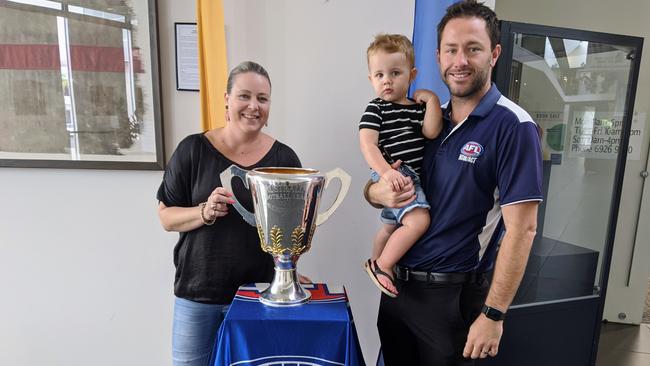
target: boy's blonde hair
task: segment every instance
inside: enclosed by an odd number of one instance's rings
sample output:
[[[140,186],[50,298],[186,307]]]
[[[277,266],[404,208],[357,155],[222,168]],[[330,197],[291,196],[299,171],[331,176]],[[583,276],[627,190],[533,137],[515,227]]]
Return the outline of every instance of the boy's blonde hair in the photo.
[[[415,64],[414,51],[413,45],[409,39],[403,35],[399,34],[376,34],[374,41],[369,46],[367,50],[367,60],[371,54],[377,51],[383,51],[387,53],[395,53],[399,52],[403,53],[410,64],[410,68],[413,68]]]

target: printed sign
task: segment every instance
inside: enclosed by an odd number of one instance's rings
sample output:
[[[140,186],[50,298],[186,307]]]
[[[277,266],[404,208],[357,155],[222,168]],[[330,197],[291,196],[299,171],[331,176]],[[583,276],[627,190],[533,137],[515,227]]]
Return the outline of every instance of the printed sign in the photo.
[[[569,129],[569,144],[568,149],[570,157],[582,157],[600,159],[616,159],[620,148],[622,135],[623,121],[622,114],[613,114],[604,112],[584,111],[573,113]],[[635,113],[633,116],[629,144],[627,150],[627,160],[640,160],[640,154],[643,131],[643,127],[645,123],[645,113]]]

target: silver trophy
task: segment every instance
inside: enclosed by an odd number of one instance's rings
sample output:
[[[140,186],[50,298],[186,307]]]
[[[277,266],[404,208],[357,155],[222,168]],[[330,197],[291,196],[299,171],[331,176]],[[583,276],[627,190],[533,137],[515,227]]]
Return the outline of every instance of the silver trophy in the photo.
[[[272,306],[291,306],[303,304],[309,301],[311,294],[299,284],[296,269],[296,263],[299,257],[310,249],[312,237],[317,226],[325,222],[341,203],[348,192],[351,179],[349,175],[339,168],[323,174],[313,169],[276,167],[257,168],[249,172],[233,165],[219,174],[224,188],[232,192],[231,182],[233,177],[239,177],[252,195],[255,214],[251,213],[240,204],[235,196],[233,205],[247,223],[257,228],[262,250],[272,255],[275,267],[275,273],[273,281],[267,289],[262,292],[260,299],[262,303]],[[322,193],[333,179],[340,179],[341,186],[336,198],[330,208],[319,214],[318,207]]]

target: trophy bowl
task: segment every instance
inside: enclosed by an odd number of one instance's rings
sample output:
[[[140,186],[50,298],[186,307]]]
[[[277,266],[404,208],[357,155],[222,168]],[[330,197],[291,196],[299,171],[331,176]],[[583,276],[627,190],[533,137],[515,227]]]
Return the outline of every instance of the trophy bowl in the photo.
[[[256,227],[259,235],[261,248],[273,257],[275,269],[274,279],[270,285],[260,296],[260,302],[272,306],[294,306],[308,302],[312,295],[299,284],[296,268],[296,263],[299,257],[310,249],[316,226],[324,223],[340,204],[347,193],[351,180],[349,175],[339,168],[323,174],[318,170],[303,168],[267,167],[247,171],[233,165],[220,174],[223,187],[232,192],[231,182],[233,177],[237,177],[243,181],[246,188],[250,190],[253,200],[254,214],[245,209],[234,196],[233,205],[247,223]],[[333,179],[339,179],[342,185],[331,207],[319,214],[318,209],[322,193]]]

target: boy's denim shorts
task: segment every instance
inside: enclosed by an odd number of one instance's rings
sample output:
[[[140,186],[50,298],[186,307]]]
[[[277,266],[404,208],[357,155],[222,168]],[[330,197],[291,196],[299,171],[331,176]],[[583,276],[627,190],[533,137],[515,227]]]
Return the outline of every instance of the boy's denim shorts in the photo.
[[[384,224],[396,225],[400,224],[404,215],[415,208],[422,208],[429,209],[430,206],[421,187],[420,180],[417,174],[410,166],[402,165],[399,169],[400,173],[411,178],[413,182],[416,196],[415,200],[408,204],[407,206],[399,208],[384,208],[381,212],[380,219]],[[371,180],[375,182],[379,181],[380,177],[375,171],[371,169]]]

